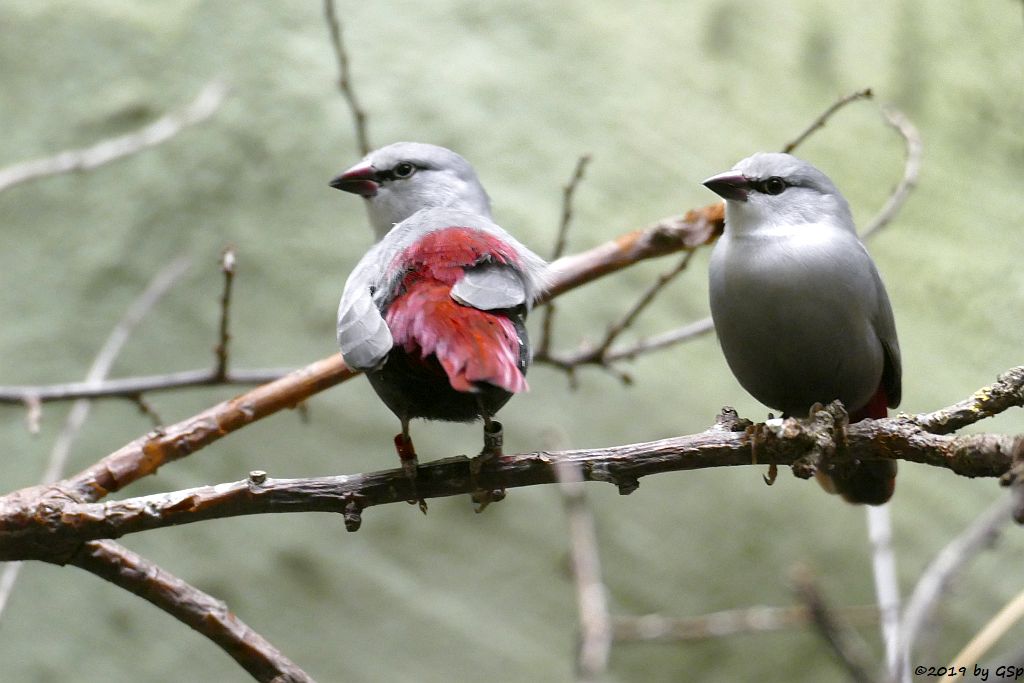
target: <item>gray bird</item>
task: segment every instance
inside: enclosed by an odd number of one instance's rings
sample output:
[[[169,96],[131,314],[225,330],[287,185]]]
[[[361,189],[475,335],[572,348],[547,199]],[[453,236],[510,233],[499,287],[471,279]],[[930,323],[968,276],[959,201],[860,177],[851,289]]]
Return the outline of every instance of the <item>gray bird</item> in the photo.
[[[887,416],[887,407],[897,407],[901,397],[901,359],[890,301],[873,261],[859,239],[848,204],[829,178],[810,164],[786,153],[758,153],[738,163],[732,170],[707,179],[703,184],[726,200],[726,230],[713,249],[710,265],[710,306],[717,334],[729,367],[743,387],[759,401],[790,416],[805,416],[813,404],[841,400],[854,421]],[[890,459],[835,466],[831,472],[818,472],[818,479],[827,490],[841,494],[848,502],[878,505],[889,500],[895,487],[896,463]]]

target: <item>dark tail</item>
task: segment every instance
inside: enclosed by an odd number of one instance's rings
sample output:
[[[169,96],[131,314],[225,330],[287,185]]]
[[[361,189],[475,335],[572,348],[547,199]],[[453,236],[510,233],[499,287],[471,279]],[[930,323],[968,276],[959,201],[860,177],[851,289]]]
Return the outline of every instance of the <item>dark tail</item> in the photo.
[[[892,460],[877,460],[857,463],[835,463],[829,472],[818,471],[815,476],[825,490],[841,495],[846,501],[855,504],[881,505],[887,502],[894,493],[897,470],[897,462]],[[875,395],[867,405],[850,415],[850,422],[854,423],[867,418],[879,419],[887,416],[887,397],[883,386],[879,388]]]
[[[830,472],[826,473],[819,470],[816,474],[818,481],[827,491],[841,495],[846,501],[855,504],[882,505],[890,499],[894,492],[897,469],[897,463],[889,459],[869,462],[836,464]]]

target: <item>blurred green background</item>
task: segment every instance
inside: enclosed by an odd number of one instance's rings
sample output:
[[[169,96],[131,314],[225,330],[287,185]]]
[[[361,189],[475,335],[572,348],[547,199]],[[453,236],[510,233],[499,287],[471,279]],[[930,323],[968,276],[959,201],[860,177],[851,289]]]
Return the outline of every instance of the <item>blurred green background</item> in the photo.
[[[920,185],[897,220],[869,245],[889,288],[904,351],[904,411],[928,411],[959,400],[1024,359],[1024,205],[1019,198],[1024,160],[1024,24],[1021,3],[738,2],[340,2],[356,85],[368,114],[374,145],[410,138],[453,147],[473,162],[494,201],[495,219],[543,254],[553,245],[563,185],[581,152],[594,157],[577,197],[571,252],[716,199],[699,181],[757,150],[779,149],[839,95],[867,86],[918,124],[926,147]],[[334,353],[334,313],[345,276],[372,240],[359,200],[327,188],[327,180],[359,158],[348,108],[335,88],[336,66],[318,2],[4,0],[0,7],[0,166],[131,131],[190,100],[209,79],[220,76],[233,86],[229,101],[212,120],[153,150],[86,174],[55,177],[0,193],[0,384],[80,380],[112,326],[159,268],[182,252],[194,266],[134,335],[113,373],[125,376],[206,366],[212,358],[221,282],[216,259],[226,243],[238,248],[232,360],[237,367],[298,366]],[[127,537],[124,544],[228,603],[239,616],[320,681],[564,681],[572,678],[576,625],[562,506],[556,488],[535,486],[475,516],[467,498],[433,501],[427,518],[405,504],[371,509],[358,534],[347,534],[337,515],[276,515],[210,522]],[[761,483],[762,467],[658,475],[624,498],[608,485],[588,485],[613,612],[686,616],[750,605],[794,603],[785,576],[795,562],[810,564],[837,605],[873,601],[864,513],[783,472],[772,489]],[[2,681],[246,681],[250,678],[219,650],[154,607],[77,569],[28,564],[0,625]],[[583,370],[578,391],[547,366],[531,370],[531,388],[502,412],[508,451],[615,444],[699,431],[727,404],[756,419],[766,413],[731,378],[713,336],[630,363],[631,388],[598,370]],[[360,379],[313,398],[309,425],[290,412],[266,419],[126,490],[131,496],[237,479],[256,468],[281,478],[357,472],[394,466],[395,419]],[[615,645],[608,681],[837,681],[845,678],[815,633],[794,631],[681,644]],[[906,591],[938,549],[1002,492],[996,484],[906,463],[891,505],[900,578]],[[848,106],[798,152],[833,176],[862,224],[872,217],[902,173],[903,145],[870,102]],[[941,627],[914,663],[941,665],[1023,584],[1024,536],[1015,528],[970,567],[940,611]],[[561,299],[555,344],[563,349],[600,336],[669,260],[607,278]],[[36,482],[69,406],[46,405],[40,435],[27,434],[21,408],[0,407],[3,492]],[[69,468],[79,469],[150,428],[146,417],[125,402],[100,402],[76,445]],[[706,252],[637,323],[631,336],[653,334],[706,315]],[[413,431],[423,460],[476,450],[478,426],[416,423]],[[236,392],[220,388],[150,396],[164,421],[172,423]],[[1019,410],[977,426],[983,431],[1024,432]],[[1024,634],[1019,626],[1004,641],[1009,652]]]

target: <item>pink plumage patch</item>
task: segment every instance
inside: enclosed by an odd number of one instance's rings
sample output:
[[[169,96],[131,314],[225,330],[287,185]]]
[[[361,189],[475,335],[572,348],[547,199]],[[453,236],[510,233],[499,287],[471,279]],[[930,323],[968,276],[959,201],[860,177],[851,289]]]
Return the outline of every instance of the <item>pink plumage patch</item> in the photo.
[[[432,354],[438,359],[454,390],[470,393],[479,391],[475,383],[486,382],[514,393],[528,390],[526,380],[519,368],[520,340],[512,320],[500,313],[484,311],[460,304],[451,297],[451,287],[463,277],[465,269],[486,258],[499,263],[515,264],[518,260],[512,247],[493,236],[471,228],[453,227],[431,233],[402,252],[391,265],[405,272],[399,294],[387,309],[386,320],[396,343],[410,355],[425,358]]]

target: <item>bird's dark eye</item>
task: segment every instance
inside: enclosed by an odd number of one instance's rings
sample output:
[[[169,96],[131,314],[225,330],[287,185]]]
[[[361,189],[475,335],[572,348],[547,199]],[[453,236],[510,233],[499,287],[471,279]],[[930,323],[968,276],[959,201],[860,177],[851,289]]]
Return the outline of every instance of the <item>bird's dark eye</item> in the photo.
[[[788,186],[785,180],[777,176],[772,176],[762,182],[761,189],[765,194],[776,195],[781,194]]]
[[[409,178],[416,170],[416,166],[409,162],[400,162],[392,169],[392,173],[395,178]]]

